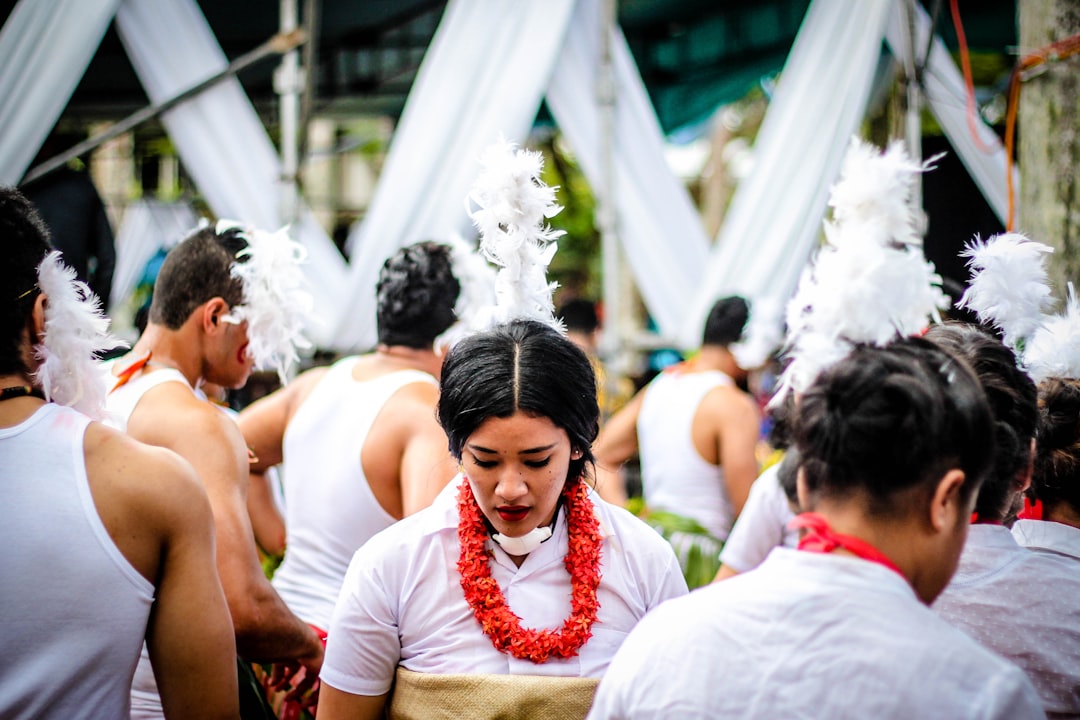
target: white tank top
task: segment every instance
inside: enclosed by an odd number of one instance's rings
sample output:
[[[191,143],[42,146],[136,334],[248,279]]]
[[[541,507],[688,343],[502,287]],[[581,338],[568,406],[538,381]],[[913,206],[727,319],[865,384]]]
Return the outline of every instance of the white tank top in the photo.
[[[283,440],[283,479],[287,545],[285,557],[271,582],[295,615],[321,629],[327,629],[349,563],[356,550],[375,534],[397,521],[378,503],[363,472],[360,457],[367,436],[376,417],[390,397],[406,385],[419,382],[438,384],[430,374],[414,370],[404,370],[359,383],[351,377],[357,358],[349,357],[336,362],[304,401],[288,425]]]
[[[146,392],[166,382],[178,382],[191,389],[183,373],[171,368],[166,368],[152,372],[140,374],[125,384],[110,391],[106,398],[106,423],[126,433],[130,417]],[[131,710],[130,717],[134,720],[147,720],[160,719],[164,717],[159,694],[146,646],[144,644],[131,688]]]
[[[125,718],[129,711],[129,689],[146,628],[155,589],[116,548],[98,514],[88,485],[83,444],[88,418],[68,408],[48,403],[20,425],[0,429],[0,507],[5,508],[0,530],[0,584],[0,718]]]
[[[733,518],[732,506],[727,494],[722,468],[703,459],[694,446],[691,431],[694,414],[707,394],[716,387],[733,385],[732,378],[719,371],[691,372],[670,371],[659,375],[646,389],[637,424],[643,495],[650,508],[666,510],[696,520],[717,539],[724,540],[729,534]]]

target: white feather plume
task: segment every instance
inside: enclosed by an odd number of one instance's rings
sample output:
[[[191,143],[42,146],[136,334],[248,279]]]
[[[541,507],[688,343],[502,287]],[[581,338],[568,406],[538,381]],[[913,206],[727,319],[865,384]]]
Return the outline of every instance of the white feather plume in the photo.
[[[1047,255],[1054,251],[1051,247],[1031,240],[1019,233],[1004,233],[981,242],[978,236],[967,245],[961,256],[969,258],[967,264],[971,271],[971,280],[958,305],[974,311],[981,321],[1002,331],[1004,343],[1015,348],[1020,347],[1041,325],[1043,312],[1052,302],[1045,263]]]
[[[750,303],[750,315],[742,337],[739,341],[730,345],[729,349],[741,368],[749,370],[763,366],[773,352],[783,344],[783,305],[776,300],[769,298],[756,299]]]
[[[273,232],[247,227],[232,221],[220,220],[215,228],[218,235],[231,228],[240,228],[249,246],[237,254],[238,261],[232,265],[232,274],[243,282],[243,303],[233,308],[230,314],[235,320],[248,323],[249,353],[257,367],[275,369],[284,384],[290,372],[299,359],[298,350],[308,348],[312,345],[303,334],[304,327],[311,321],[313,302],[300,267],[307,257],[306,248],[290,238],[286,228]]]
[[[825,223],[826,242],[803,273],[797,289],[787,307],[788,342],[785,354],[790,360],[773,403],[780,403],[788,391],[803,392],[822,370],[843,358],[857,344],[885,345],[895,338],[919,333],[932,320],[940,320],[940,311],[949,307],[949,298],[941,289],[942,279],[922,253],[912,193],[916,173],[929,169],[933,158],[922,166],[910,160],[900,144],[892,144],[884,154],[856,139],[849,149],[840,177],[830,196],[834,221]]]
[[[103,418],[106,392],[96,354],[125,344],[108,332],[109,320],[102,314],[100,302],[85,283],[77,280],[75,271],[63,263],[60,252],[52,251],[44,258],[37,268],[38,286],[47,299],[44,315],[45,323],[42,343],[35,346],[34,351],[41,364],[34,376],[49,400],[71,407],[97,420]]]
[[[454,311],[458,320],[435,340],[435,347],[451,347],[464,337],[484,329],[488,326],[486,322],[490,309],[495,303],[495,291],[496,273],[494,268],[463,239],[456,234],[444,242],[450,247],[452,271],[459,284],[460,288]]]
[[[1036,383],[1053,377],[1073,379],[1080,378],[1080,303],[1077,299],[1073,285],[1069,282],[1065,310],[1061,315],[1043,316],[1042,321],[1024,345],[1023,360],[1027,370]]]
[[[516,150],[513,144],[501,140],[484,152],[481,158],[482,171],[466,200],[470,216],[481,235],[480,252],[498,268],[495,284],[496,305],[480,318],[487,326],[515,319],[535,319],[563,331],[562,324],[555,318],[552,297],[556,284],[547,282],[546,270],[557,248],[556,239],[564,233],[549,227],[545,221],[563,209],[554,202],[556,188],[545,185],[540,178],[543,162],[541,153],[525,150]]]

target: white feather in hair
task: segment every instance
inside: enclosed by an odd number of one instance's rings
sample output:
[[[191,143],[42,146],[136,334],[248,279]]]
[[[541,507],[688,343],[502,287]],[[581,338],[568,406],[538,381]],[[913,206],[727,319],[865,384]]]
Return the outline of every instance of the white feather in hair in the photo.
[[[60,251],[52,251],[38,265],[38,287],[47,299],[44,312],[45,324],[42,343],[35,346],[34,351],[41,364],[34,376],[48,400],[71,407],[98,421],[104,416],[106,385],[102,381],[96,354],[125,344],[108,332],[109,320],[103,315],[99,301],[86,284],[76,279],[75,271],[62,262]]]
[[[557,248],[556,239],[564,233],[549,227],[545,221],[563,209],[554,202],[556,188],[545,185],[540,177],[543,164],[541,153],[525,150],[516,150],[513,144],[502,140],[486,150],[481,158],[482,171],[466,200],[470,216],[481,235],[480,252],[498,268],[495,284],[496,304],[482,320],[489,325],[516,319],[531,319],[546,323],[562,331],[562,324],[555,318],[552,297],[556,284],[547,282],[546,270]]]
[[[1080,378],[1080,303],[1077,299],[1073,285],[1069,282],[1065,310],[1061,315],[1044,316],[1041,323],[1024,345],[1023,360],[1028,372],[1037,383],[1050,378],[1060,378],[1075,379]]]
[[[1047,254],[1054,252],[1052,247],[1031,240],[1019,233],[1004,233],[982,242],[977,235],[973,242],[967,245],[961,256],[967,257],[971,275],[969,286],[958,304],[975,312],[981,321],[1000,330],[1007,345],[1017,349],[1035,332],[1042,322],[1042,314],[1052,301],[1045,264]]]
[[[468,335],[486,328],[486,317],[495,302],[495,286],[496,276],[495,269],[464,240],[459,236],[455,235],[443,243],[450,247],[452,271],[459,284],[459,293],[454,310],[457,321],[435,340],[435,347],[440,348],[452,347],[459,340]]]
[[[243,282],[244,301],[229,312],[230,319],[240,322],[246,321],[249,342],[248,351],[257,367],[276,369],[283,384],[299,359],[298,350],[312,347],[303,333],[305,325],[310,322],[313,302],[300,267],[307,257],[306,248],[290,238],[286,228],[273,232],[247,227],[232,221],[220,220],[215,228],[218,235],[231,228],[239,228],[249,245],[237,254],[238,261],[232,265],[232,274]]]
[[[834,221],[825,223],[826,242],[803,273],[797,289],[787,307],[788,341],[785,355],[791,360],[781,377],[780,387],[771,404],[779,404],[788,391],[803,392],[821,370],[844,358],[856,344],[884,345],[896,338],[921,332],[931,320],[940,320],[940,310],[949,308],[949,299],[941,289],[941,277],[922,254],[912,194],[915,174],[930,169],[933,158],[922,166],[910,160],[901,146],[894,143],[884,154],[856,139],[849,149],[840,178],[830,195]]]
[[[742,337],[739,341],[730,345],[729,349],[734,356],[739,367],[748,370],[763,366],[771,354],[783,344],[783,307],[776,299],[764,298],[750,303],[750,315]]]

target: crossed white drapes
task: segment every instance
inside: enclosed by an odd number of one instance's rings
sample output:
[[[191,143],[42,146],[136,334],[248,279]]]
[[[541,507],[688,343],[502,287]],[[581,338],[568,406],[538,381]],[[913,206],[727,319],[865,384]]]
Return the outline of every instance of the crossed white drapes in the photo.
[[[614,148],[618,233],[645,301],[665,337],[692,347],[708,304],[722,293],[741,292],[753,298],[787,299],[814,245],[827,197],[849,138],[863,114],[883,37],[897,55],[908,51],[899,29],[901,0],[814,0],[790,55],[756,144],[754,172],[741,184],[711,252],[692,203],[664,164],[660,130],[622,34],[612,35],[617,91]],[[481,150],[500,135],[522,142],[544,96],[594,187],[600,182],[600,126],[595,84],[600,43],[599,0],[451,0],[413,87],[367,216],[351,235],[352,261],[346,265],[309,211],[303,209],[295,233],[311,253],[308,273],[321,323],[310,330],[318,345],[336,349],[365,348],[373,342],[374,282],[383,259],[406,242],[470,230],[463,203]],[[20,0],[0,34],[0,182],[17,183],[61,112],[115,13],[118,32],[152,101],[171,97],[226,67],[226,59],[194,0]],[[270,228],[280,225],[280,164],[273,145],[237,80],[231,79],[171,110],[162,118],[186,166],[215,214]],[[959,72],[937,40],[928,59],[926,99],[998,215],[1004,214],[1004,155],[992,130],[979,130],[984,143],[997,149],[987,156],[969,139]],[[918,31],[925,37],[929,21],[921,14]]]

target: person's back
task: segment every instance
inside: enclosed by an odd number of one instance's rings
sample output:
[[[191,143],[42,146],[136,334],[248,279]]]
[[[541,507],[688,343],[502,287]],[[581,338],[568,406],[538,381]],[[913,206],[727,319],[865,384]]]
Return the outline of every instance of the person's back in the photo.
[[[592,718],[812,717],[817,718],[1034,718],[1030,711],[1031,692],[1017,668],[984,650],[921,604],[908,584],[895,572],[860,559],[776,548],[759,568],[662,605],[640,623],[623,645],[608,674],[617,684],[593,708]],[[665,668],[662,674],[650,674],[648,667]],[[633,682],[618,681],[632,675]]]
[[[48,256],[47,236],[27,202],[11,190],[0,189],[0,234],[8,243],[8,261],[0,271],[0,286],[25,289],[0,305],[0,463],[4,477],[0,495],[6,514],[0,536],[7,550],[0,560],[0,573],[7,586],[0,605],[5,622],[0,630],[0,718],[73,718],[126,717],[131,679],[144,637],[162,675],[163,701],[171,717],[235,717],[237,709],[232,630],[222,590],[213,567],[213,526],[209,504],[190,465],[168,451],[146,447],[72,409],[43,399],[47,395],[96,411],[93,388],[97,380],[91,346],[105,344],[96,312],[87,305],[56,252]]]
[[[984,646],[1015,663],[1026,672],[1038,691],[1049,717],[1074,717],[1080,714],[1080,574],[1075,562],[1068,559],[1029,551],[1018,544],[1008,529],[999,525],[976,525],[971,528],[957,572],[949,585],[933,605],[934,612]]]

